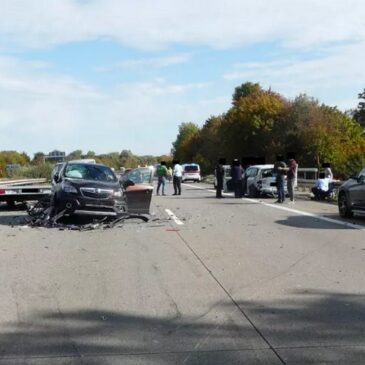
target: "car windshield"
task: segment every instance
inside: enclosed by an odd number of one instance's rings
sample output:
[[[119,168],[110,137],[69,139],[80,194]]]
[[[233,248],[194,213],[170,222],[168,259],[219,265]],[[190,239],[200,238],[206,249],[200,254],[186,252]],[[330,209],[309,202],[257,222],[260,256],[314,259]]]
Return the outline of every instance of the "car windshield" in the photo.
[[[197,172],[199,170],[198,166],[194,165],[186,165],[188,166],[184,166],[184,171],[187,172]]]
[[[123,181],[128,181],[128,180],[132,181],[137,184],[151,184],[152,180],[153,170],[149,168],[139,168],[129,171],[123,175]]]
[[[114,173],[109,167],[101,165],[79,164],[68,164],[65,169],[64,176],[68,178],[78,179],[93,180],[107,182],[113,182],[117,181]]]

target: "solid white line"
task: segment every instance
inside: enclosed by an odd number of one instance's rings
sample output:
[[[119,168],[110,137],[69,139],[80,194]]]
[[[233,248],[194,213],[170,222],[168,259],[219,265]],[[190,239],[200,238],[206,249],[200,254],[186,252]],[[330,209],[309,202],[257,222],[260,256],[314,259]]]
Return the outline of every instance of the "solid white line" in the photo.
[[[264,202],[260,200],[248,198],[242,198],[245,200],[266,206],[277,209],[293,213],[300,215],[307,216],[314,218],[331,223],[341,225],[346,227],[355,229],[365,231],[365,227],[360,225],[326,217],[318,214],[312,213],[307,212],[279,205]],[[223,193],[223,195],[229,196],[233,196],[233,193]],[[199,189],[205,189],[200,187],[196,187],[192,185],[188,186]],[[211,192],[215,192],[215,190],[206,189],[204,190]]]
[[[270,203],[263,202],[255,199],[245,198],[244,197],[245,200],[257,203],[273,208],[298,214],[299,215],[308,216],[314,218],[331,223],[342,225],[349,228],[352,228],[365,231],[365,227],[357,224],[346,222],[331,218],[320,215],[319,214],[311,213],[283,206]]]
[[[184,225],[184,224],[181,220],[180,221],[177,217],[171,210],[167,209],[165,209],[166,213],[168,214],[170,218],[172,218],[177,225]]]

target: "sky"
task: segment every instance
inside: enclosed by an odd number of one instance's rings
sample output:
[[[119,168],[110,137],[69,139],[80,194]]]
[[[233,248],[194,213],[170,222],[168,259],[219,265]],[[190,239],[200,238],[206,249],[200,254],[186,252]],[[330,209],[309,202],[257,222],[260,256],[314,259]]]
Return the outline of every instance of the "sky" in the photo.
[[[222,114],[230,108],[234,88],[247,81],[260,83],[262,87],[269,88],[291,99],[304,92],[322,102],[344,111],[358,106],[358,94],[365,89],[365,7],[362,0],[153,0],[0,0],[0,150],[24,151],[31,155],[39,151],[47,153],[55,149],[68,153],[77,149],[102,153],[129,150],[138,155],[158,155],[169,153],[181,122],[195,122],[201,127],[210,116]]]

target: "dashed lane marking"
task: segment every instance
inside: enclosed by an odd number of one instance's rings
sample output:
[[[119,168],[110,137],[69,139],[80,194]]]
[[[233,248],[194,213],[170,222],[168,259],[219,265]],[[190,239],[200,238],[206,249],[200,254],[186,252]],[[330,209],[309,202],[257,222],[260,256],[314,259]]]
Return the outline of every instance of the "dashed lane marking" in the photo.
[[[351,228],[363,231],[365,231],[365,227],[354,223],[351,223],[331,218],[323,216],[319,214],[311,213],[291,208],[280,205],[269,203],[264,202],[260,200],[248,198],[241,198],[244,200],[259,204],[273,208],[293,213],[300,215],[307,216],[327,222],[344,226],[348,228]],[[188,184],[184,184],[193,188],[204,190],[211,192],[215,192],[215,190],[207,189],[203,187],[198,187]],[[228,196],[234,196],[230,193],[223,193],[223,195]]]
[[[180,221],[177,217],[171,210],[167,209],[165,209],[166,213],[168,214],[170,218],[172,218],[177,225],[184,225],[184,224],[181,220]]]

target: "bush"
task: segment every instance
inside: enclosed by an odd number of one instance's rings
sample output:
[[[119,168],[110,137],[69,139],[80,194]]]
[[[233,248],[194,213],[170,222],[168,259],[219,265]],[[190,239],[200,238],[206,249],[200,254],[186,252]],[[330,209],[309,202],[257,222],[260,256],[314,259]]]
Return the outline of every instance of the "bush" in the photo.
[[[52,171],[54,166],[55,165],[51,164],[46,163],[48,164],[33,166],[27,166],[21,167],[12,171],[8,173],[8,177],[11,178],[45,178],[50,181]]]

